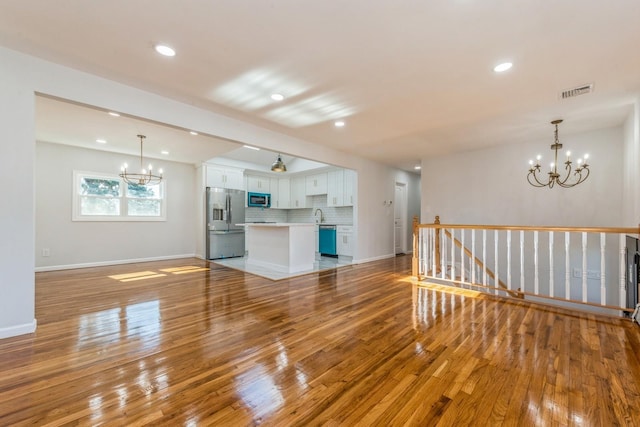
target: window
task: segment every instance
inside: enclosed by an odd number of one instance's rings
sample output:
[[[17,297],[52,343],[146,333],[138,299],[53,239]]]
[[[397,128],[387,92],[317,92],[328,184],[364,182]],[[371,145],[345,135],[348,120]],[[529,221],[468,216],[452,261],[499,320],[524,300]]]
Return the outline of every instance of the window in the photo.
[[[138,185],[125,183],[119,176],[85,172],[74,171],[73,208],[72,220],[80,221],[166,221],[165,206],[164,181],[160,184],[150,185]]]

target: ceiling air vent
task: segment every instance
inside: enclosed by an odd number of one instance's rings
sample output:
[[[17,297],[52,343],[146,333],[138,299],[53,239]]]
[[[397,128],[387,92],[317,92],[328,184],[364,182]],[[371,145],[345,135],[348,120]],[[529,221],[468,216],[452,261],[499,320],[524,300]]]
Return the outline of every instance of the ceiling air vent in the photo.
[[[593,92],[594,83],[583,85],[565,90],[560,93],[560,98],[563,99],[569,98]]]

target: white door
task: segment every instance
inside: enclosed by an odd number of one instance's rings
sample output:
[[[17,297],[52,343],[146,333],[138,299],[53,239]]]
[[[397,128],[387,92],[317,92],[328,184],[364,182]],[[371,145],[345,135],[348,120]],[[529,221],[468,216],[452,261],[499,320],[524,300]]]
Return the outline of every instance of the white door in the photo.
[[[407,205],[406,194],[406,186],[402,183],[396,183],[395,188],[394,215],[395,252],[396,254],[405,253],[406,251],[406,225],[405,227]]]

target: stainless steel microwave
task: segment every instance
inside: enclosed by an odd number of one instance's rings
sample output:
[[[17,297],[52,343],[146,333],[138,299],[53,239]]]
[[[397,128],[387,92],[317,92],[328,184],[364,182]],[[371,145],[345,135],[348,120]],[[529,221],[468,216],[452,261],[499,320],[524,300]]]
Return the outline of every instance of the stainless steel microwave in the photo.
[[[271,195],[268,193],[259,193],[249,192],[247,198],[248,196],[247,207],[255,207],[270,208],[271,204]]]

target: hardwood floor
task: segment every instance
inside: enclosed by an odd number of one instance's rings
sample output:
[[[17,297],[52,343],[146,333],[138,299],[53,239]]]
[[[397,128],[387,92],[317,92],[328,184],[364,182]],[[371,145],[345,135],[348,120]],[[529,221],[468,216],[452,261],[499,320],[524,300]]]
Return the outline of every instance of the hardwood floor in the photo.
[[[172,425],[303,425],[445,425],[582,425],[587,426],[640,425],[640,327],[628,321],[528,305],[520,301],[507,302],[461,290],[441,291],[439,287],[417,287],[408,280],[411,258],[399,257],[276,282],[215,265],[193,259],[43,273],[36,274],[37,334],[0,340],[0,425]]]

